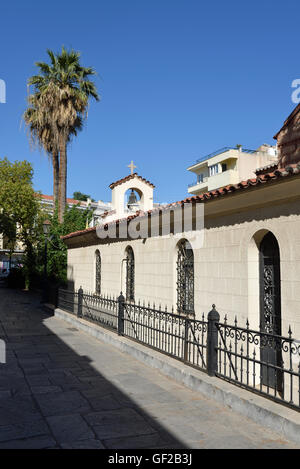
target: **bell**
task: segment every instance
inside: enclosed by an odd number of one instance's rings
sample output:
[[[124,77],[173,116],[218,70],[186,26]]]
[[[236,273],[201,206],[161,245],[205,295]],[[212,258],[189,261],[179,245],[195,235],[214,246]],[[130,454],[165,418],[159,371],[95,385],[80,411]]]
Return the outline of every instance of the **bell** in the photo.
[[[137,203],[137,199],[135,193],[133,189],[131,189],[131,193],[129,197],[128,204],[128,206],[133,205]]]

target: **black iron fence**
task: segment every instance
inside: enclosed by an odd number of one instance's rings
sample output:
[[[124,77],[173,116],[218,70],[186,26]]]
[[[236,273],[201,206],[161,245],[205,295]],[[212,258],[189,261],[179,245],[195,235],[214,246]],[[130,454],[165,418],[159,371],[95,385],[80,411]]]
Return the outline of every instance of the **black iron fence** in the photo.
[[[79,316],[87,320],[95,323],[107,328],[114,330],[118,329],[118,299],[107,296],[100,296],[92,294],[85,293],[81,290],[78,291],[79,305]]]
[[[294,339],[290,328],[286,337],[250,329],[248,321],[245,328],[239,327],[236,318],[233,325],[228,323],[225,317],[223,324],[218,321],[214,324],[218,332],[218,343],[216,350],[218,357],[216,376],[224,379],[279,402],[300,410],[300,342]]]
[[[118,325],[118,299],[107,296],[101,296],[85,292],[81,289],[76,292],[60,289],[59,288],[57,307],[62,309],[76,315],[76,316],[117,331]]]
[[[204,320],[204,314],[201,321],[188,318],[184,316],[168,312],[167,309],[156,308],[139,304],[134,304],[123,301],[121,297],[120,305],[122,309],[119,331],[120,334],[142,343],[150,347],[201,369],[206,370],[207,321]]]
[[[57,301],[57,307],[58,307],[68,312],[73,314],[78,315],[78,294],[79,293],[62,289],[58,290]]]
[[[157,307],[138,303],[126,302],[122,294],[118,297],[99,296],[79,289],[77,293],[59,289],[58,300],[58,307],[96,324],[109,329],[201,370],[225,380],[298,410],[300,410],[300,341],[294,340],[290,328],[286,337],[250,329],[248,321],[245,328],[238,326],[237,319],[230,325],[225,317],[222,323],[214,305],[206,320],[203,313],[201,321]]]
[[[122,294],[117,298],[87,293],[80,289],[76,292],[64,290],[59,290],[57,307],[62,309],[89,321],[107,328],[127,337],[203,370],[206,370],[207,324],[203,316],[201,321],[192,319],[182,315],[174,314],[156,307],[139,303],[126,302]]]

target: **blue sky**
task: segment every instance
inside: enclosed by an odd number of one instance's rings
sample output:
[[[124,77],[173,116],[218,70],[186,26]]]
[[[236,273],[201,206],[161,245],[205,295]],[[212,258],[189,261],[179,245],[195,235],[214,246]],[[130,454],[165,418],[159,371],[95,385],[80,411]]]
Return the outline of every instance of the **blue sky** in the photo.
[[[291,82],[300,77],[299,28],[300,4],[298,0],[207,1],[197,0],[71,0],[40,2],[27,0],[1,3],[1,27],[0,32],[1,56],[0,79],[5,80],[7,88],[7,104],[0,104],[0,157],[6,156],[11,160],[29,160],[34,166],[34,187],[46,194],[52,194],[52,170],[46,156],[30,149],[27,135],[21,117],[26,105],[26,84],[28,77],[36,72],[34,62],[47,59],[46,48],[59,51],[62,45],[82,51],[82,65],[94,67],[98,73],[96,82],[101,98],[100,103],[91,103],[86,127],[68,149],[68,197],[77,190],[90,194],[96,199],[110,200],[109,184],[129,173],[128,164],[134,159],[138,173],[156,185],[155,201],[168,202],[183,199],[187,194],[187,185],[195,179],[186,169],[196,159],[221,147],[239,144],[254,149],[263,143],[273,143],[273,137],[295,105],[291,99]]]

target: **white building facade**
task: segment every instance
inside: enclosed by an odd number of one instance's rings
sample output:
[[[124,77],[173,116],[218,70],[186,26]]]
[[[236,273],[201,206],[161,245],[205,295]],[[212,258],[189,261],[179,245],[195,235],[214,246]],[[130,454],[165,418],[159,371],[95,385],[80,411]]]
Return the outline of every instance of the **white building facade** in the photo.
[[[299,160],[279,169],[275,160],[266,165],[264,161],[259,161],[253,177],[204,192],[164,207],[145,210],[152,197],[148,181],[135,175],[119,180],[112,188],[119,186],[120,198],[116,206],[123,201],[124,191],[140,182],[139,188],[145,209],[119,218],[121,211],[116,210],[115,217],[104,220],[101,225],[67,235],[63,239],[68,249],[68,273],[69,291],[88,291],[92,302],[124,294],[130,332],[134,338],[132,321],[136,311],[139,319],[134,325],[147,331],[146,342],[155,348],[151,336],[152,331],[158,330],[160,320],[165,321],[164,329],[159,330],[165,337],[165,345],[170,337],[169,326],[184,324],[183,332],[176,336],[185,351],[176,353],[182,360],[191,362],[189,353],[196,350],[197,359],[201,356],[203,367],[203,352],[211,365],[211,354],[219,354],[213,369],[228,379],[243,384],[268,395],[271,388],[273,398],[283,400],[289,405],[299,408],[300,299],[300,154]],[[221,321],[210,326],[218,329],[219,345],[215,344],[212,351],[202,340],[207,330],[205,319],[210,311],[216,319],[219,312]],[[281,153],[288,151],[295,144],[291,131],[285,148],[282,143]],[[229,363],[229,358],[239,362],[238,366]],[[138,306],[156,303],[152,308]],[[149,330],[148,319],[152,325]]]
[[[193,253],[193,265],[192,306],[188,308],[199,320],[215,303],[221,316],[226,314],[232,321],[236,315],[243,322],[248,318],[253,329],[260,325],[262,287],[264,283],[261,244],[269,233],[275,238],[278,248],[280,275],[276,285],[272,287],[280,299],[280,311],[282,330],[287,332],[290,323],[300,338],[300,317],[297,313],[300,309],[300,249],[300,166],[289,170],[277,170],[271,175],[258,176],[254,182],[240,183],[230,190],[222,190],[199,196],[188,198],[165,209],[165,213],[172,213],[173,209],[183,210],[188,206],[194,206],[193,219],[195,223],[195,216],[202,216],[202,212],[195,213],[195,208],[199,203],[204,209],[204,230],[192,230],[135,239],[115,237],[98,238],[96,227],[67,235],[64,240],[68,248],[68,277],[70,288],[77,290],[81,286],[85,291],[96,292],[96,250],[101,254],[101,293],[117,296],[121,291],[126,292],[126,271],[125,266],[129,247],[132,251],[134,258],[134,301],[152,301],[176,312],[182,312],[178,306],[178,264],[180,243],[187,242]],[[115,225],[119,227],[124,223],[129,226],[131,221],[135,221],[136,225],[151,216],[150,212],[135,216],[132,220],[124,219]],[[161,222],[163,212],[153,211]]]

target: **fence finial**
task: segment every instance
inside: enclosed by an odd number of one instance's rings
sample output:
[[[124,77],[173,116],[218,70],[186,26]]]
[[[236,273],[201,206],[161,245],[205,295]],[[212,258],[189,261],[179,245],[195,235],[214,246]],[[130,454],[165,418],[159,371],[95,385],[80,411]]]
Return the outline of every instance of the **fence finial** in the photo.
[[[214,304],[212,305],[212,309],[208,314],[208,320],[219,321],[220,319],[219,313],[218,313],[216,309],[216,305]]]

